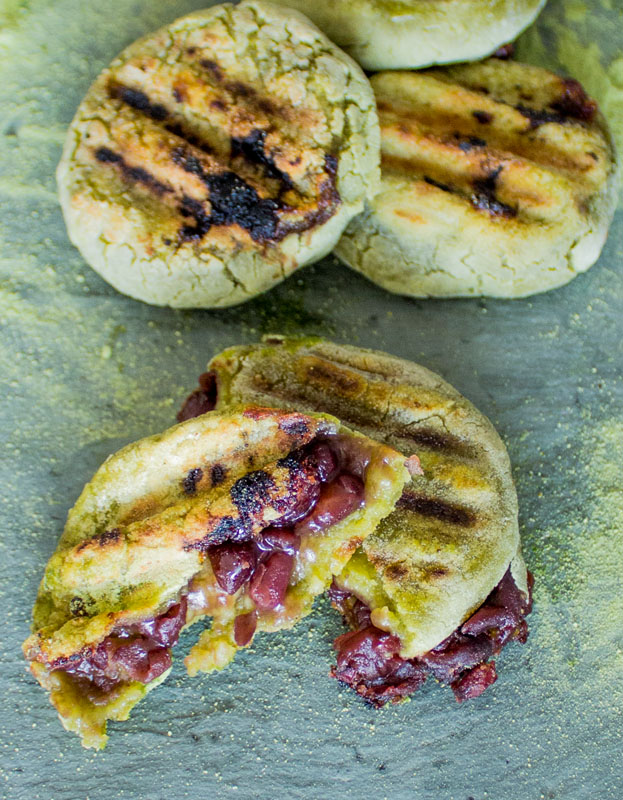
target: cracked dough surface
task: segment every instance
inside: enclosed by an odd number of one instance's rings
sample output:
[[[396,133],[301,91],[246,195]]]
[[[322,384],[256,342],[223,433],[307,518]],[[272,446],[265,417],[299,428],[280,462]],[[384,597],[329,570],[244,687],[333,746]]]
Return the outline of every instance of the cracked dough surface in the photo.
[[[61,202],[70,238],[90,265],[121,292],[151,304],[179,307],[221,307],[240,303],[272,287],[303,264],[320,259],[333,248],[346,225],[378,187],[379,134],[373,94],[361,69],[300,14],[262,2],[248,1],[235,7],[228,3],[188,15],[129,46],[101,73],[80,105],[69,130],[57,175]]]
[[[335,252],[344,262],[389,291],[417,297],[472,296],[521,297],[561,286],[591,266],[601,253],[616,206],[618,170],[609,128],[594,103],[575,80],[561,78],[541,68],[492,58],[482,63],[416,72],[382,72],[372,77],[380,116],[382,144],[382,190],[348,227]]]
[[[306,14],[334,41],[348,52],[368,70],[421,67],[432,65],[480,59],[491,54],[499,47],[514,39],[534,20],[545,3],[545,0],[424,0],[317,0],[313,3],[303,0],[275,0],[280,4],[298,9]]]

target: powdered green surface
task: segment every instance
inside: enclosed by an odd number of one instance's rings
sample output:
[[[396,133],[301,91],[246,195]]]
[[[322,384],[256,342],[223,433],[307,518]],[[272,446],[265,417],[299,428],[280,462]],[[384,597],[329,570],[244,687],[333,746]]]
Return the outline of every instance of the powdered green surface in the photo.
[[[623,447],[623,216],[620,212],[600,263],[562,289],[525,301],[411,301],[389,295],[328,259],[244,307],[220,312],[178,312],[146,306],[120,296],[88,268],[66,238],[53,178],[66,126],[93,77],[125,44],[201,3],[139,0],[5,2],[0,3],[0,372],[4,379],[0,565],[3,624],[0,708],[0,796],[18,800],[221,798],[377,798],[433,800],[603,800],[623,796],[620,761],[623,700],[623,611],[620,588],[623,559],[623,499],[620,476]],[[77,738],[63,731],[46,697],[25,670],[20,651],[40,575],[59,535],[67,511],[102,460],[122,444],[170,425],[178,405],[211,354],[269,331],[315,333],[411,358],[441,373],[493,420],[508,444],[516,471],[527,560],[538,580],[529,644],[509,647],[498,661],[500,681],[479,699],[458,707],[449,691],[429,683],[411,703],[375,712],[327,678],[332,640],[342,625],[325,603],[294,632],[262,638],[222,674],[189,680],[179,658],[168,682],[141,704],[129,722],[112,725],[108,749],[97,755],[81,749]],[[572,71],[598,97],[615,125],[623,113],[622,12],[618,0],[551,0],[535,28],[523,37],[521,57]]]

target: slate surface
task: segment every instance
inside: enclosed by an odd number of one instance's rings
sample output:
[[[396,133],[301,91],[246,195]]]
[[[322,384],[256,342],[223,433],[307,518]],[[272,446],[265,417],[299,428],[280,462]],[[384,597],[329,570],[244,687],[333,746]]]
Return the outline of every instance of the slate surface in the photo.
[[[522,301],[413,301],[391,296],[329,259],[243,307],[219,312],[177,312],[149,307],[122,297],[90,271],[66,239],[53,177],[66,126],[92,78],[121,48],[139,35],[201,4],[187,0],[5,1],[0,3],[0,295],[2,414],[0,597],[5,615],[0,648],[0,794],[12,800],[220,798],[424,798],[434,800],[584,800],[622,797],[621,724],[623,673],[623,500],[620,477],[622,457],[623,219],[621,211],[599,264],[561,290]],[[181,400],[212,353],[268,332],[320,334],[413,359],[442,374],[492,419],[507,442],[515,468],[527,560],[537,580],[529,644],[509,648],[498,661],[500,680],[482,698],[458,707],[449,691],[429,682],[412,702],[375,713],[326,677],[331,659],[330,643],[342,624],[325,602],[293,632],[262,637],[225,672],[190,681],[179,660],[169,681],[139,705],[129,722],[111,725],[110,745],[100,754],[82,750],[76,737],[64,732],[45,696],[24,669],[19,646],[27,634],[31,606],[45,561],[53,550],[69,507],[103,458],[123,444],[169,425]],[[623,112],[622,12],[619,0],[595,0],[589,9],[576,0],[551,0],[536,26],[522,38],[524,57],[569,70],[585,81],[618,123]]]

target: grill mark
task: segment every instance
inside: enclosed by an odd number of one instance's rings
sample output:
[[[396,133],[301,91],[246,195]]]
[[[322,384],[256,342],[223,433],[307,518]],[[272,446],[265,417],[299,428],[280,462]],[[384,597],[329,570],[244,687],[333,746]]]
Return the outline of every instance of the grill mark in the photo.
[[[127,164],[123,157],[119,154],[106,147],[100,147],[95,152],[95,158],[101,163],[105,164],[116,165],[120,170],[124,178],[129,182],[140,183],[160,196],[166,193],[170,193],[173,190],[159,181],[145,169],[141,167],[134,167]]]
[[[454,193],[454,190],[448,185],[437,181],[427,176],[424,176],[423,180],[428,184],[446,192]]]
[[[224,516],[219,521],[217,526],[203,538],[185,545],[183,550],[188,551],[197,550],[201,552],[206,552],[207,548],[216,545],[221,544],[226,541],[237,542],[244,541],[249,539],[249,533],[245,524],[245,520],[241,518],[237,519],[231,516]]]
[[[223,73],[219,65],[213,60],[204,58],[199,61],[200,65],[206,69],[213,77],[217,82],[221,82],[223,79]],[[194,50],[192,54],[189,49],[188,51],[187,51],[189,55],[194,55]]]
[[[279,109],[277,105],[267,98],[260,96],[255,88],[240,81],[226,81],[225,76],[221,67],[218,63],[210,59],[202,59],[198,62],[209,72],[212,79],[217,84],[222,86],[224,90],[235,97],[243,98],[267,114],[274,115],[279,113]]]
[[[402,508],[412,512],[460,527],[472,527],[477,521],[476,515],[469,509],[440,500],[409,492],[404,492],[397,504],[397,508]]]
[[[461,135],[457,133],[455,136],[458,140],[458,146],[461,151],[468,153],[475,149],[482,148],[487,146],[487,142],[479,137],[471,136],[465,138],[461,138]]]
[[[115,529],[106,530],[99,534],[97,534],[90,538],[83,541],[77,548],[77,552],[81,551],[92,544],[96,544],[101,547],[117,543],[122,537],[121,532],[119,528],[113,528]]]
[[[535,129],[544,124],[553,123],[562,124],[567,121],[567,117],[558,112],[554,112],[543,109],[536,109],[522,104],[518,104],[513,107],[529,120],[531,130]]]
[[[352,405],[345,409],[339,401],[333,403],[331,397],[324,397],[320,402],[307,396],[305,391],[297,392],[288,391],[270,383],[261,373],[257,372],[250,377],[251,386],[262,395],[267,395],[271,398],[277,398],[288,406],[299,408],[304,402],[304,408],[315,412],[328,413],[339,417],[343,423],[351,427],[366,426],[378,426],[378,410],[373,409],[368,413],[354,414]],[[385,421],[382,428],[390,434],[412,442],[418,447],[457,456],[473,457],[473,450],[470,446],[451,434],[441,433],[429,428],[407,429],[398,425],[392,425],[390,421]]]
[[[305,367],[305,379],[324,385],[329,384],[333,390],[338,390],[342,395],[347,394],[351,394],[361,388],[361,381],[356,376],[352,377],[345,373],[340,371],[330,364],[314,363]]]
[[[496,196],[496,181],[503,167],[500,166],[484,177],[473,180],[472,184],[474,191],[467,195],[464,190],[458,187],[443,183],[425,175],[418,179],[428,184],[464,200],[471,204],[475,209],[486,211],[493,217],[500,217],[511,218],[516,217],[518,213],[517,209],[499,200]],[[479,144],[471,144],[466,140],[464,145],[459,144],[460,149],[467,153],[473,147],[487,146],[479,143],[483,141],[474,136],[473,139]],[[392,160],[382,158],[382,164],[384,168],[388,167]],[[400,172],[405,170],[405,162],[401,161]]]
[[[329,154],[325,154],[325,177],[321,185],[315,210],[308,213],[298,220],[280,221],[277,239],[283,239],[287,234],[303,232],[314,226],[320,226],[332,217],[341,203],[341,198],[336,187],[338,166],[338,160],[336,156]],[[284,211],[295,210],[284,205]]]
[[[232,157],[240,156],[253,164],[261,166],[268,176],[280,181],[283,185],[283,189],[291,189],[293,184],[289,176],[277,167],[272,156],[266,154],[265,147],[265,142],[267,131],[258,129],[254,129],[247,137],[232,137],[231,142],[231,147]]]
[[[210,213],[207,214],[201,202],[187,196],[183,198],[181,212],[184,216],[192,216],[196,222],[194,226],[184,225],[179,232],[182,240],[200,239],[214,226],[235,224],[246,230],[254,241],[259,242],[276,239],[279,220],[276,212],[280,207],[279,202],[269,198],[261,198],[255,189],[233,172],[229,171],[214,174],[206,172],[197,158],[186,151],[185,147],[178,147],[172,153],[172,161],[186,172],[199,178],[209,190]]]
[[[167,109],[162,105],[158,103],[154,104],[144,92],[127,87],[121,84],[110,84],[108,88],[109,96],[120,101],[145,114],[154,120],[160,122],[165,120],[169,115]]]
[[[470,455],[471,448],[452,435],[440,433],[431,429],[421,428],[416,430],[397,430],[395,431],[400,437],[405,438],[413,442],[417,445],[431,450],[462,455]]]
[[[172,152],[173,161],[188,173],[200,178],[209,191],[210,214],[200,201],[184,195],[178,209],[183,217],[193,217],[194,225],[183,224],[178,233],[179,243],[201,239],[214,226],[237,225],[248,232],[254,242],[280,241],[289,234],[303,232],[314,226],[320,226],[334,215],[341,202],[336,186],[337,180],[338,158],[331,154],[325,154],[325,179],[320,184],[316,208],[299,219],[281,220],[277,212],[296,214],[298,208],[284,204],[278,199],[261,197],[253,186],[229,169],[217,174],[205,173],[197,158],[181,147]],[[257,129],[245,137],[233,137],[231,141],[231,157],[241,156],[251,163],[262,167],[267,177],[278,180],[281,185],[277,195],[294,188],[291,178],[276,166],[272,157],[266,154],[264,147],[266,132]],[[152,102],[145,92],[112,82],[108,86],[108,95],[145,114],[157,122],[163,123],[170,118],[168,110],[161,104]],[[219,65],[204,58],[201,63],[228,92],[252,101],[266,113],[275,113],[279,111],[270,100],[258,96],[254,88],[240,82],[223,83],[223,74]],[[99,161],[118,164],[128,179],[146,185],[160,195],[173,190],[155,179],[147,170],[139,167],[128,167],[121,156],[105,157],[113,152],[106,148],[100,148]],[[164,129],[204,152],[212,153],[209,146],[184,130],[175,120],[163,125]],[[183,102],[183,93],[173,86],[172,94],[176,102]],[[223,110],[227,107],[222,101],[214,100],[213,106]]]
[[[501,109],[505,107],[519,112],[531,122],[528,131],[548,122],[560,124],[568,123],[572,119],[589,122],[593,120],[598,110],[598,106],[586,93],[580,84],[573,79],[559,79],[561,87],[559,98],[551,101],[548,107],[536,110],[529,102],[530,98],[526,93],[520,93],[520,97],[528,102],[514,105],[509,101],[497,97],[493,100]],[[387,99],[378,98],[377,107],[381,115],[381,123],[383,128],[383,111],[390,115],[387,124],[391,127],[399,127],[401,119],[414,119],[418,122],[425,120],[441,138],[446,136],[449,127],[460,123],[450,111],[437,107],[435,99],[432,106],[437,112],[418,107],[412,108],[397,108]],[[549,142],[545,144],[547,149],[543,163],[558,168],[561,162],[568,169],[576,170],[580,169],[572,158],[569,166],[570,153],[564,144]],[[476,110],[460,109],[456,112],[460,117],[463,113],[474,118],[482,125],[489,125],[496,117],[493,112],[480,109],[476,106]],[[526,158],[541,163],[536,150],[520,138],[525,131],[517,131],[518,154],[522,155],[524,144],[530,148]],[[486,87],[466,85],[457,79],[457,85],[471,94],[491,95]],[[509,147],[508,142],[502,142],[491,146],[505,149]],[[469,119],[464,120],[469,125]],[[477,105],[475,97],[473,101]]]
[[[485,210],[492,216],[508,218],[512,218],[517,216],[517,209],[514,208],[498,200],[496,196],[496,184],[503,167],[499,166],[485,177],[474,181],[473,183],[475,191],[471,196],[470,201],[473,207],[479,210]]]

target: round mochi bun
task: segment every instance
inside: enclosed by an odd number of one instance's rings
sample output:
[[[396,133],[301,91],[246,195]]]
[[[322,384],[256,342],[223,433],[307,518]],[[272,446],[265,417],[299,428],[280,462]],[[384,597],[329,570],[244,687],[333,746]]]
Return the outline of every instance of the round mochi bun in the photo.
[[[545,0],[321,0],[310,3],[306,0],[276,0],[281,4],[302,10],[333,40],[354,57],[361,65],[370,70],[413,68],[449,63],[482,59],[517,37],[519,33],[532,23],[545,3]]]
[[[611,136],[603,117],[577,81],[522,63],[491,59],[482,63],[416,72],[383,72],[372,77],[381,123],[382,155],[382,189],[362,215],[351,223],[335,252],[344,262],[391,292],[418,297],[487,296],[508,298],[525,296],[562,286],[598,260],[617,202],[618,172]]]
[[[57,174],[61,202],[70,238],[89,264],[119,291],[148,303],[178,307],[222,307],[240,303],[272,287],[302,265],[320,259],[333,248],[345,227],[379,187],[379,134],[373,92],[361,69],[300,13],[255,0],[236,5],[223,4],[186,16],[131,45],[102,72],[84,98],[71,125]]]
[[[407,456],[417,455],[424,473],[412,475],[394,512],[385,518],[349,560],[337,582],[369,606],[375,625],[400,637],[403,657],[411,658],[427,652],[453,633],[485,600],[510,567],[513,580],[525,597],[529,596],[527,572],[521,554],[516,493],[507,450],[489,420],[439,376],[420,365],[383,353],[317,339],[287,339],[271,335],[261,343],[230,348],[212,359],[208,367],[216,377],[218,409],[226,410],[242,401],[291,409],[335,414],[352,428],[388,445]]]

